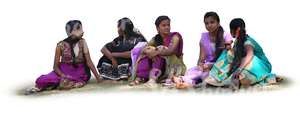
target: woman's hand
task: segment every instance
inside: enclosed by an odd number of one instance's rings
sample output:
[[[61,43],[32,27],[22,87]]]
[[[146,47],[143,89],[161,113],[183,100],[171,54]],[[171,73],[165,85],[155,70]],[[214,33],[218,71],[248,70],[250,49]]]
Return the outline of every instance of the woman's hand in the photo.
[[[102,79],[99,74],[96,76],[96,79],[97,83],[101,83],[102,81]]]
[[[230,50],[231,48],[231,44],[225,44],[225,48],[226,50]]]
[[[158,51],[160,51],[168,49],[168,47],[161,45],[156,47]]]
[[[243,69],[239,68],[234,72],[233,71],[232,76],[235,78],[239,79],[240,73],[241,75],[242,70]]]
[[[206,64],[203,64],[203,71],[210,71],[210,65]]]
[[[117,68],[118,67],[118,63],[116,59],[114,58],[111,59],[113,68]]]
[[[212,69],[212,64],[202,64],[204,63],[198,65],[199,70],[204,71],[210,71],[211,67]]]
[[[200,71],[203,71],[204,70],[203,66],[204,64],[203,63],[199,63],[198,66],[197,66]]]
[[[148,58],[149,57],[151,59],[158,55],[159,55],[159,51],[155,50],[154,51],[150,51],[152,52],[146,54]]]

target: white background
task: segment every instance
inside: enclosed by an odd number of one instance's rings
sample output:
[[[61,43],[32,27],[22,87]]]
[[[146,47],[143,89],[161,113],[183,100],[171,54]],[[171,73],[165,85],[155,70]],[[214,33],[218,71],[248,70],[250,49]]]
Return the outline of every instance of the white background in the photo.
[[[50,0],[46,1],[38,0],[0,0],[0,37],[1,41],[0,50],[0,66],[1,78],[0,89],[1,95],[0,100],[0,111],[2,115],[7,114],[91,114],[147,114],[151,115],[158,114],[233,114],[299,114],[299,74],[297,74],[299,66],[299,29],[300,25],[299,10],[299,2],[286,0],[282,1],[271,0],[273,1],[251,0],[247,1],[237,0],[232,0],[178,1],[172,0],[168,1],[156,0],[143,1],[141,0],[115,0],[103,1],[97,0],[93,1],[83,0]],[[201,33],[206,31],[203,21],[204,14],[209,11],[214,11],[218,13],[221,19],[221,24],[227,32],[230,20],[236,17],[240,17],[244,19],[246,23],[247,32],[259,42],[273,66],[273,72],[280,75],[287,77],[291,82],[289,86],[280,90],[261,92],[254,92],[231,94],[225,94],[219,93],[215,94],[197,93],[180,93],[170,94],[162,92],[146,93],[119,93],[115,92],[107,93],[99,93],[100,91],[93,93],[85,93],[57,95],[53,95],[41,97],[29,97],[21,96],[16,94],[17,90],[22,89],[24,85],[33,85],[35,80],[39,75],[47,73],[51,71],[53,64],[55,47],[57,42],[66,38],[65,29],[65,24],[68,20],[77,19],[82,21],[85,33],[84,37],[87,40],[94,64],[96,65],[101,55],[100,50],[104,44],[110,41],[117,36],[117,20],[123,17],[127,17],[131,19],[136,27],[141,31],[149,41],[156,33],[154,22],[159,15],[168,15],[171,19],[172,31],[177,31],[182,34],[184,41],[184,61],[189,68],[195,65],[197,61],[199,53],[199,42]]]

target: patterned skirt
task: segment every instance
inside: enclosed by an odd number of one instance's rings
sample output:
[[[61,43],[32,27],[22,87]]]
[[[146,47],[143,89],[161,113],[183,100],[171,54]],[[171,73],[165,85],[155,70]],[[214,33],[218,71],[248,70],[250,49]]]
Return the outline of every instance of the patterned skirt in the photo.
[[[241,78],[239,79],[244,79],[250,80],[250,83],[253,84],[260,83],[258,84],[265,85],[271,83],[275,83],[276,81],[276,75],[272,73],[271,72],[271,66],[270,64],[254,55],[252,61],[242,70],[241,71]],[[223,51],[222,53],[216,62],[213,66],[209,74],[209,76],[205,80],[206,83],[217,86],[225,86],[230,84],[233,82],[232,75],[227,75],[230,70],[232,61],[233,61],[234,55],[233,50],[228,50],[230,51]]]

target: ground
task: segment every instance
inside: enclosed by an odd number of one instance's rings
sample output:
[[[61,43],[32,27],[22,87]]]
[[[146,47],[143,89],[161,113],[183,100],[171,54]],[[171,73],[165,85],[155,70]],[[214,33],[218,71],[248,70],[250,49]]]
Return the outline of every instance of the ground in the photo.
[[[95,92],[107,93],[111,93],[132,92],[158,92],[179,93],[183,93],[181,92],[188,93],[235,93],[248,92],[252,92],[269,91],[280,90],[283,88],[285,88],[291,84],[289,80],[287,78],[283,78],[285,79],[281,82],[274,85],[266,86],[262,86],[256,85],[246,89],[244,88],[241,89],[236,91],[233,91],[227,88],[218,88],[210,87],[206,89],[197,88],[197,89],[192,88],[188,89],[179,89],[164,87],[160,85],[156,87],[148,87],[147,85],[129,86],[127,81],[112,81],[104,80],[104,81],[100,83],[95,83],[97,82],[93,79],[86,85],[84,87],[75,89],[67,90],[52,90],[40,92],[36,94],[33,95],[36,96],[45,96],[49,95],[66,94],[75,94]],[[24,95],[25,90],[33,86],[35,84],[29,84],[17,90],[16,93],[18,95]]]

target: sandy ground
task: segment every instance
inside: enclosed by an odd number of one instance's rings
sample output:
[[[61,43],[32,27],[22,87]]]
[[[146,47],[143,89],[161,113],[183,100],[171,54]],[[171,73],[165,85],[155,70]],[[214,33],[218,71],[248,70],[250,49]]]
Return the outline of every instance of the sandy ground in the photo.
[[[100,83],[96,83],[96,82],[93,78],[87,85],[83,86],[85,87],[68,90],[51,90],[40,92],[35,94],[29,95],[27,96],[44,96],[51,95],[66,94],[70,94],[91,93],[95,92],[100,93],[112,93],[133,92],[150,92],[179,93],[183,93],[181,92],[188,93],[226,93],[224,94],[230,93],[253,92],[269,91],[280,90],[289,86],[290,86],[291,82],[286,78],[283,78],[285,79],[281,82],[277,84],[268,86],[262,86],[256,85],[246,89],[244,88],[241,89],[236,91],[232,91],[231,89],[227,88],[220,88],[210,87],[206,89],[197,88],[183,89],[178,89],[166,87],[160,86],[162,85],[157,85],[157,87],[150,87],[146,85],[143,84],[135,86],[129,86],[127,81],[112,81],[104,80],[104,81]],[[22,87],[16,91],[16,95],[25,96],[24,94],[25,90],[33,86],[35,84],[30,84],[23,87]]]

